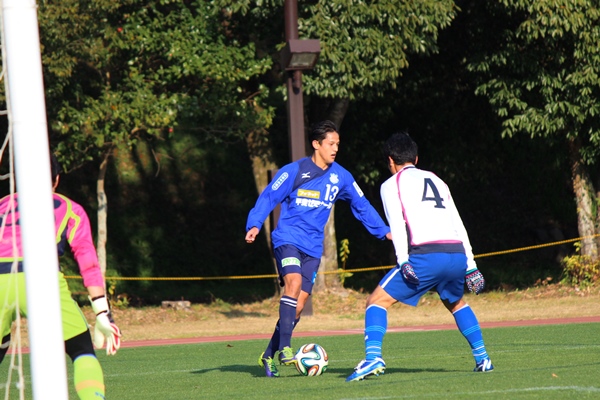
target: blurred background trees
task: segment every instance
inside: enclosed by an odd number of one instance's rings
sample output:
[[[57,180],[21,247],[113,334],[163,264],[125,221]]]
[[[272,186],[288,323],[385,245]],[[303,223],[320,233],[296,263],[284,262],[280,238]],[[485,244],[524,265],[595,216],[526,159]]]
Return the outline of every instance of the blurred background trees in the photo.
[[[268,179],[263,172],[289,162],[284,79],[278,53],[284,43],[283,0],[230,1],[127,0],[122,2],[69,0],[40,2],[39,17],[51,142],[66,170],[58,189],[84,205],[90,214],[109,276],[146,277],[218,277],[274,273],[266,235],[251,247],[244,242],[246,216]],[[342,145],[338,161],[352,172],[368,198],[382,214],[378,187],[389,175],[380,153],[381,143],[394,131],[407,130],[420,146],[420,168],[431,169],[449,183],[470,235],[475,255],[598,233],[598,118],[598,7],[588,0],[527,0],[494,2],[428,1],[424,2],[299,1],[299,38],[319,38],[322,50],[316,69],[304,74],[306,125],[328,117],[340,125]],[[114,291],[142,304],[181,298],[204,302],[217,297],[239,302],[273,295],[274,279],[181,281],[118,281]],[[477,259],[491,288],[525,287],[548,277],[560,278],[562,258],[574,247],[568,245]],[[335,235],[328,242],[334,254],[342,239],[348,245],[344,263],[346,269],[394,264],[392,244],[375,240],[352,216],[346,204],[339,202],[335,214]],[[345,276],[344,286],[371,291],[385,270]],[[598,241],[585,241],[581,251],[592,254]],[[337,269],[335,256],[329,269]]]

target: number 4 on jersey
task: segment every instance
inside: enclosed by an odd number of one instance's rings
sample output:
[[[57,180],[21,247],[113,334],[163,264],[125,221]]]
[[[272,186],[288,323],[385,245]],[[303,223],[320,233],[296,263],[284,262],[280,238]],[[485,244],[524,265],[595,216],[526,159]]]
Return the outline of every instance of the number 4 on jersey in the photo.
[[[422,201],[433,201],[436,203],[435,208],[446,208],[443,204],[443,199],[440,195],[438,189],[430,178],[424,178],[424,189],[422,199]],[[427,197],[428,191],[428,187],[431,191],[434,197]]]

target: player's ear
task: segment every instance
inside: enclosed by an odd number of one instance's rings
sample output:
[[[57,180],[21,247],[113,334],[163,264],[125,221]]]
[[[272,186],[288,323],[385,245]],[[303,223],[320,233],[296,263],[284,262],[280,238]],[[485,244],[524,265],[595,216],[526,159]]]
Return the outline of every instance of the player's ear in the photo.
[[[417,165],[418,161],[418,156],[416,156],[414,165]]]
[[[394,164],[395,166],[395,164],[391,156],[388,156],[388,167],[389,171],[393,174],[395,174]]]

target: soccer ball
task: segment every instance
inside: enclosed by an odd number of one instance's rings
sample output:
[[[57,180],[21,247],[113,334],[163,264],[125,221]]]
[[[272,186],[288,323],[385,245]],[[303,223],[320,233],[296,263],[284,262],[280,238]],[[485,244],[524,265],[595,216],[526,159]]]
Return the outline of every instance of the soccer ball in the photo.
[[[297,361],[296,366],[297,370],[304,376],[317,376],[326,371],[328,364],[328,356],[324,348],[320,345],[311,343],[312,344],[306,344],[300,347],[295,356]]]

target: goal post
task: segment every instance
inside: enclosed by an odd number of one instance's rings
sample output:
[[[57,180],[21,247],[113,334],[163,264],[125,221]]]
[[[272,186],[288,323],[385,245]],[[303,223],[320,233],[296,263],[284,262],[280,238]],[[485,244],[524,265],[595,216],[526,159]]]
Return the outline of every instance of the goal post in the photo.
[[[4,69],[6,84],[8,114],[12,135],[19,208],[27,296],[28,322],[33,399],[68,400],[66,364],[62,331],[58,282],[58,257],[55,239],[48,135],[36,4],[34,0],[1,0],[4,50]]]

